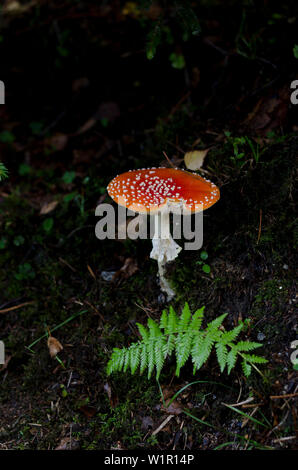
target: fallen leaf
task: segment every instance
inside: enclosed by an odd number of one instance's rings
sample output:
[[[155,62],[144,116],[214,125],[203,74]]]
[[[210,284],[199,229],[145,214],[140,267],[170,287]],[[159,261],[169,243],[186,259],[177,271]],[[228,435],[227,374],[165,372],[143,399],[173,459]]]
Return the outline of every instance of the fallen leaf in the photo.
[[[49,336],[47,343],[48,345],[50,356],[53,358],[61,351],[63,350],[63,346],[61,344],[57,339],[52,336]]]
[[[288,109],[289,109],[288,103],[289,97],[288,85],[287,85],[277,90],[273,95],[270,91],[259,99],[252,110],[241,124],[247,128],[262,136],[266,136],[270,131],[283,126],[287,118]]]
[[[84,405],[80,407],[79,410],[80,411],[88,418],[92,418],[96,413],[96,408],[86,405]]]
[[[113,281],[114,281],[120,277],[126,279],[130,277],[138,271],[138,269],[137,262],[132,258],[126,258],[126,259],[123,266],[116,272],[115,273],[113,277]]]
[[[170,401],[170,399],[169,399],[165,401],[166,406],[164,407],[163,405],[161,408],[162,411],[164,411],[169,414],[174,415],[180,415],[183,411],[183,410],[178,402],[175,399],[168,407],[167,405]]]
[[[75,133],[74,135],[79,135],[86,132],[92,128],[97,122],[97,119],[96,119],[92,117],[86,121]]]
[[[197,150],[191,151],[186,153],[184,157],[184,161],[187,168],[194,171],[200,169],[202,166],[205,158],[209,150],[210,149],[206,149],[204,150]]]
[[[78,450],[80,446],[78,440],[74,439],[70,437],[65,437],[61,439],[60,444],[54,449],[57,450]]]
[[[58,205],[58,201],[51,201],[51,202],[43,204],[40,211],[40,215],[44,215],[49,213],[53,211],[56,207]]]

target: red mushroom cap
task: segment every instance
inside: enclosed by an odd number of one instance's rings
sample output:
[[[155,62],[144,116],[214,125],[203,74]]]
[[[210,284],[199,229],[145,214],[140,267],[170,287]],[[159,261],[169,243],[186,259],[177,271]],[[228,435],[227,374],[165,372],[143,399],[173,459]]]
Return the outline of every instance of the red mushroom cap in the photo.
[[[131,170],[116,177],[110,182],[107,188],[109,195],[120,205],[128,208],[136,212],[156,212],[161,209],[166,205],[168,200],[175,202],[183,202],[184,207],[192,212],[198,211],[198,205],[202,205],[204,210],[216,203],[220,197],[220,192],[217,186],[211,182],[196,174],[183,170],[171,168],[148,168],[150,169]]]

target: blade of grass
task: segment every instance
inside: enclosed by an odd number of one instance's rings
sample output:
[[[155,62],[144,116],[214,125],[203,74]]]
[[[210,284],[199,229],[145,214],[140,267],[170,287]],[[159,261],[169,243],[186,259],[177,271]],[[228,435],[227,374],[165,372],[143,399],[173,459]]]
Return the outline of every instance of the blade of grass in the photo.
[[[219,450],[229,445],[233,445],[236,443],[232,441],[230,442],[226,442],[219,445],[212,450]]]
[[[201,424],[203,424],[207,426],[211,427],[215,429],[217,429],[216,426],[213,425],[205,421],[198,418],[187,411],[185,410],[183,410],[183,413],[187,415],[195,420]]]
[[[168,406],[177,398],[180,393],[181,393],[187,388],[192,385],[199,383],[206,383],[211,384],[220,385],[226,388],[233,390],[233,388],[224,384],[218,382],[212,381],[195,381],[188,384],[187,384],[183,387],[177,392],[174,395],[171,399],[168,404]]]
[[[51,329],[51,332],[53,332],[57,330],[77,317],[87,312],[89,310],[85,310],[78,312],[79,313],[73,315],[55,327]],[[46,333],[37,339],[32,343],[28,346],[25,346],[25,348],[29,350],[34,353],[34,352],[31,348],[36,345],[39,341],[47,337],[48,335],[47,331]]]
[[[158,384],[159,389],[161,396],[164,408],[168,407],[167,406],[165,402],[163,392],[158,379],[156,379],[156,380]]]
[[[249,420],[253,421],[255,423],[267,428],[269,428],[269,426],[268,426],[256,419],[240,410],[232,406],[222,403],[225,406],[231,409],[239,414],[243,416]]]

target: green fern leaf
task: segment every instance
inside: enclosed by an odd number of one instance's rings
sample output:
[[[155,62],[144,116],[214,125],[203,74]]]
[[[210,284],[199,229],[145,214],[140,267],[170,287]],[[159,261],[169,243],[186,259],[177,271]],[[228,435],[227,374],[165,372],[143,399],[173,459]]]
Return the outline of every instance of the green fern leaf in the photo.
[[[177,332],[178,324],[178,318],[173,308],[170,305],[168,321],[166,330],[166,334],[172,334]]]
[[[163,310],[162,315],[160,321],[160,328],[164,329],[165,331],[167,328],[168,318],[168,314],[166,310]]]
[[[148,374],[148,378],[149,380],[151,376],[154,369],[155,363],[155,352],[154,343],[153,341],[149,341],[147,344],[147,355],[148,353],[147,360]]]
[[[140,343],[140,374],[143,374],[148,364],[147,343]]]
[[[171,356],[171,355],[175,348],[176,341],[176,337],[174,334],[170,334],[168,337],[168,338],[163,347],[163,350],[164,358]]]
[[[140,323],[136,323],[137,326],[140,334],[143,340],[143,341],[147,341],[149,337],[149,333],[148,329],[141,324]]]
[[[202,307],[196,311],[192,317],[190,325],[190,329],[195,331],[200,330],[204,316],[204,311],[205,307]]]
[[[190,355],[191,350],[192,346],[192,342],[194,334],[194,331],[190,330],[186,331],[188,332],[178,335],[178,336],[176,340],[176,360],[177,364],[176,371],[176,375],[179,376],[181,367],[183,367]]]
[[[262,357],[245,353],[260,347],[260,343],[245,341],[240,341],[236,344],[233,343],[242,329],[242,323],[230,331],[222,331],[221,325],[227,314],[224,314],[210,322],[205,330],[200,329],[202,324],[204,313],[204,307],[196,311],[192,317],[188,304],[186,303],[179,318],[171,306],[168,313],[164,310],[158,325],[152,318],[148,318],[147,327],[137,324],[141,338],[138,342],[134,343],[128,348],[114,348],[107,366],[107,371],[109,375],[114,372],[121,371],[126,372],[129,367],[133,375],[139,367],[141,375],[147,368],[150,379],[155,367],[158,380],[166,359],[175,351],[176,359],[176,375],[179,376],[180,371],[188,359],[192,358],[194,374],[207,361],[211,353],[213,346],[215,346],[217,359],[222,373],[227,365],[227,374],[231,372],[236,363],[238,355],[242,356],[242,368],[246,377],[250,376],[253,363],[264,363],[268,361]]]
[[[137,342],[130,347],[130,364],[131,372],[133,375],[136,371],[138,367],[140,360],[140,352],[141,348],[139,344]]]
[[[158,337],[155,343],[155,357],[156,373],[156,377],[158,381],[160,374],[160,373],[164,364],[165,357],[164,354],[164,346],[166,341],[164,337],[165,336],[160,335],[162,336]]]
[[[193,341],[193,345],[191,353],[192,355],[192,359],[194,366],[194,372],[200,368],[208,359],[211,352],[214,341],[211,335],[206,334],[205,338],[202,333],[199,335],[195,335]]]
[[[226,360],[227,365],[227,369],[228,375],[229,375],[231,371],[234,367],[236,363],[238,355],[237,350],[234,348],[232,348],[229,352],[227,356],[227,362]]]
[[[253,363],[266,363],[268,362],[265,358],[255,355],[246,354],[242,354],[242,357],[247,361]]]
[[[218,317],[214,320],[207,324],[207,331],[210,331],[218,329],[221,325],[228,314],[226,313]]]
[[[235,346],[238,351],[250,351],[257,348],[262,346],[262,344],[254,342],[244,341],[239,341]]]
[[[242,362],[242,366],[243,372],[245,376],[245,377],[249,377],[251,373],[252,368],[251,365],[249,365],[245,360],[243,361]]]
[[[221,343],[226,344],[230,343],[230,342],[234,341],[239,334],[242,328],[243,328],[243,324],[241,324],[239,325],[230,331],[224,332],[221,336]]]
[[[124,359],[123,370],[125,373],[130,365],[130,351],[131,350],[127,349],[124,352]]]
[[[182,311],[182,313],[178,322],[178,332],[185,332],[187,329],[191,318],[191,314],[188,303],[185,303],[185,305]]]
[[[216,344],[216,353],[221,372],[224,370],[227,362],[227,357],[228,351],[225,345],[220,342]]]

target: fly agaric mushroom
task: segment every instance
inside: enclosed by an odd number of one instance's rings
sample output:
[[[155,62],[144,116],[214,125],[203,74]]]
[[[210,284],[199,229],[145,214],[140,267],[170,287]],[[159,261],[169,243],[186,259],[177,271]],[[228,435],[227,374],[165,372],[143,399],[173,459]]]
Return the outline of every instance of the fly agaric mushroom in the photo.
[[[161,290],[165,292],[169,301],[175,294],[165,277],[165,267],[166,263],[175,259],[182,249],[173,239],[170,232],[170,222],[169,213],[179,209],[185,210],[189,213],[199,212],[208,208],[217,202],[220,197],[219,189],[211,182],[196,174],[175,168],[148,168],[150,169],[131,170],[115,177],[108,185],[107,190],[112,199],[118,204],[135,212],[154,215],[154,235],[152,240],[153,246],[150,257],[158,261],[158,266]]]

